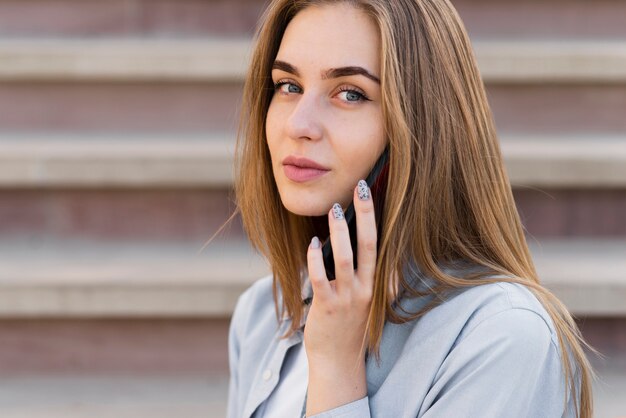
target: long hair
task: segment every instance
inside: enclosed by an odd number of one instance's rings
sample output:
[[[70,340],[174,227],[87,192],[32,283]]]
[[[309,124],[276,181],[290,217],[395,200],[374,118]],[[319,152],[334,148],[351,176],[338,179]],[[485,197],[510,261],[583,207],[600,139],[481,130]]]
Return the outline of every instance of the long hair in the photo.
[[[594,373],[581,346],[597,352],[586,343],[568,310],[552,293],[540,284],[526,241],[503,162],[492,114],[468,36],[459,16],[448,0],[343,0],[368,14],[377,23],[381,40],[381,83],[384,132],[389,142],[389,179],[384,198],[384,211],[375,274],[373,295],[364,342],[379,360],[379,346],[385,321],[403,323],[417,319],[442,302],[443,298],[435,298],[419,311],[400,316],[393,308],[390,287],[395,286],[408,298],[427,295],[414,287],[402,268],[414,261],[422,274],[433,279],[435,284],[427,293],[438,295],[467,287],[503,281],[523,284],[536,296],[551,317],[557,332],[567,388],[565,398],[573,394],[578,418],[592,417],[592,379]],[[267,259],[273,272],[273,290],[277,319],[281,322],[287,313],[293,323],[284,338],[296,331],[302,320],[301,284],[306,270],[307,247],[315,231],[315,219],[290,213],[282,204],[273,174],[265,130],[266,115],[273,95],[271,68],[287,25],[298,12],[311,5],[337,3],[329,0],[275,0],[270,3],[260,21],[245,82],[235,154],[235,193],[244,228],[253,247]],[[462,276],[449,274],[441,267],[456,260],[465,260],[485,268]]]

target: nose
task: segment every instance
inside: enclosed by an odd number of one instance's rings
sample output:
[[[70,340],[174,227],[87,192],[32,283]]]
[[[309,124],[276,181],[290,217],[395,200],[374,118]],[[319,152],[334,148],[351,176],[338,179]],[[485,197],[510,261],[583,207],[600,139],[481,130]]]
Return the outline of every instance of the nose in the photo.
[[[286,132],[289,137],[296,140],[300,139],[317,140],[321,138],[323,130],[320,118],[321,114],[321,110],[319,106],[319,101],[314,93],[309,90],[309,94],[305,93],[301,95],[297,103],[293,108],[291,113],[288,118],[286,124]]]

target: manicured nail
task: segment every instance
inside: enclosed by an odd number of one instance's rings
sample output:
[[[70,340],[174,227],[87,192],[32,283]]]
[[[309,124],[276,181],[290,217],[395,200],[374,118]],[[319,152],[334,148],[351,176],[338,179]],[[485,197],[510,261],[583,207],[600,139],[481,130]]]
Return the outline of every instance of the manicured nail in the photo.
[[[334,218],[338,220],[343,219],[344,219],[344,214],[341,206],[339,203],[335,203],[332,208]]]
[[[316,236],[315,235],[312,239],[311,244],[312,248],[315,249],[319,249],[320,247],[320,241],[318,237]]]
[[[358,191],[357,189],[359,199],[362,200],[368,200],[370,197],[370,191],[368,186],[365,180],[359,180],[358,185]]]

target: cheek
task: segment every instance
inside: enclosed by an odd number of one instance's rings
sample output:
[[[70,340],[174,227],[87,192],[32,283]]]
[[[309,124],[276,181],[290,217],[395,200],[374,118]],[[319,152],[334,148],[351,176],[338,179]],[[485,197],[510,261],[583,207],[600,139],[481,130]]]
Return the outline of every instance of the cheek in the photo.
[[[275,154],[279,136],[280,128],[277,123],[278,119],[276,113],[276,109],[270,103],[270,106],[267,113],[265,125],[265,133],[268,147],[273,160]]]
[[[337,141],[336,149],[340,157],[347,166],[359,167],[367,164],[376,159],[386,144],[381,116],[377,114],[372,114],[365,117],[361,117],[357,120],[344,120],[341,124],[337,126],[335,137]]]

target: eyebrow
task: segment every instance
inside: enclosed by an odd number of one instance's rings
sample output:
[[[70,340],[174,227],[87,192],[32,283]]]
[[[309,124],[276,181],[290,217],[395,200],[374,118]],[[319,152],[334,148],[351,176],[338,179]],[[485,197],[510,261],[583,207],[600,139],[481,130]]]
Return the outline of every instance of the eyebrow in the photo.
[[[336,78],[341,77],[355,75],[362,75],[370,79],[379,84],[380,84],[380,79],[363,68],[359,66],[346,66],[344,67],[332,68],[322,72],[322,79]],[[300,74],[296,67],[284,61],[279,60],[275,60],[272,66],[272,69],[278,69],[295,75],[299,77]]]

